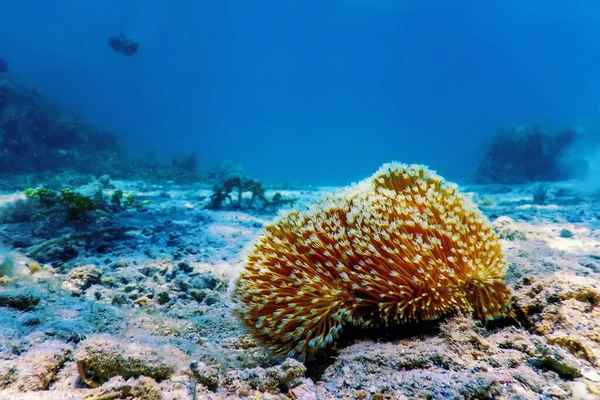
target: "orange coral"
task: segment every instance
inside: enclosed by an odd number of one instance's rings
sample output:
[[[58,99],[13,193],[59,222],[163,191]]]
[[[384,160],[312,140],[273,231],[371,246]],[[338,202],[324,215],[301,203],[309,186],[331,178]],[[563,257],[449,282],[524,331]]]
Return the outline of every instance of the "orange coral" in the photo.
[[[448,183],[424,166],[392,163],[385,165],[371,177],[333,195],[301,212],[293,211],[281,216],[259,239],[245,261],[245,267],[235,285],[233,297],[242,321],[274,354],[305,359],[335,340],[345,324],[368,327],[408,321],[431,320],[457,310],[485,319],[500,315],[506,307],[510,294],[505,284],[505,263],[498,240],[489,223],[470,200],[461,194],[455,184]]]

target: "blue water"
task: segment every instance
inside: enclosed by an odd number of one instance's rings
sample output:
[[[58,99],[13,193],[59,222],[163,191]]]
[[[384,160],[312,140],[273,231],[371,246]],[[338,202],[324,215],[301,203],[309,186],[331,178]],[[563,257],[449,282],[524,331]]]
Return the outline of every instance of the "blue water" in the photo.
[[[600,4],[596,1],[533,0],[529,1],[450,1],[316,0],[209,1],[105,0],[101,2],[76,0],[1,0],[0,5],[0,57],[7,61],[14,76],[98,125],[117,132],[128,149],[144,154],[151,149],[163,158],[195,150],[201,165],[228,160],[244,165],[248,175],[267,181],[344,184],[372,173],[381,163],[392,160],[426,163],[451,179],[467,179],[480,159],[483,146],[501,125],[546,122],[558,125],[572,123],[579,118],[597,118],[600,89]],[[141,44],[139,54],[126,58],[109,50],[106,38],[122,31]]]

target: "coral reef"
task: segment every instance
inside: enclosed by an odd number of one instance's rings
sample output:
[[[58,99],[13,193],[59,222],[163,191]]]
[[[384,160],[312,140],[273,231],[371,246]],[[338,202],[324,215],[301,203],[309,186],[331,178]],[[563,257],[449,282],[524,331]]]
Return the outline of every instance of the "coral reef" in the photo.
[[[506,308],[510,295],[504,281],[506,264],[496,235],[487,221],[470,201],[459,193],[456,187],[424,167],[415,165],[387,164],[368,179],[320,202],[303,212],[293,211],[281,216],[274,224],[268,226],[247,257],[244,270],[235,285],[233,296],[239,316],[252,333],[276,355],[291,356],[304,360],[334,341],[345,325],[372,327],[412,321],[431,320],[458,310],[483,320],[500,315]]]
[[[214,185],[212,194],[207,208],[213,210],[218,210],[226,208],[236,210],[257,208],[262,209],[270,208],[274,210],[283,205],[288,205],[296,202],[297,198],[286,199],[279,193],[275,193],[269,201],[265,195],[266,190],[260,182],[240,176],[227,177],[223,182]],[[249,193],[249,198],[244,198],[244,193]]]
[[[77,118],[58,109],[33,90],[19,84],[8,74],[0,74],[0,146],[3,150],[0,154],[0,170],[1,174],[16,173],[44,173],[69,169],[87,173],[99,173],[109,170],[126,172],[126,158],[113,133],[97,129]]]
[[[545,130],[537,125],[530,126],[512,127],[498,131],[487,148],[474,175],[474,180],[478,183],[490,183],[519,184],[540,181],[557,181],[584,175],[587,169],[587,163],[582,159],[569,160],[570,168],[565,168],[561,163],[560,158],[564,151],[577,140],[577,134],[575,130],[569,129],[554,131]]]
[[[10,181],[11,187],[15,186],[16,174],[22,175],[25,181],[34,179],[35,183],[56,179],[57,174],[66,174],[59,178],[64,181],[71,174],[100,176],[110,171],[113,177],[128,178],[141,178],[151,181],[197,182],[201,179],[196,167],[196,155],[174,158],[172,163],[163,163],[156,160],[152,155],[141,157],[128,153],[120,144],[116,134],[104,129],[99,129],[89,124],[71,112],[60,109],[33,89],[21,84],[8,73],[2,73],[0,64],[0,150],[0,179]]]

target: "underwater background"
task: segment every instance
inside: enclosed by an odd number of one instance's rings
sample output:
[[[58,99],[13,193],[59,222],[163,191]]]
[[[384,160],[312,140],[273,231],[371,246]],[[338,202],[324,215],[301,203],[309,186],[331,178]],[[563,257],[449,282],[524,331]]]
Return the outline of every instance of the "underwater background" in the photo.
[[[448,1],[326,0],[280,1],[0,0],[0,400],[103,400],[358,399],[387,400],[432,399],[593,400],[600,399],[600,5],[597,1]]]
[[[453,180],[468,181],[485,147],[498,128],[512,124],[545,123],[560,126],[598,117],[600,85],[600,6],[594,1],[567,2],[556,0],[523,2],[346,0],[175,2],[106,0],[102,2],[21,0],[0,2],[0,56],[7,62],[14,77],[94,124],[115,132],[127,150],[143,155],[152,150],[161,160],[183,152],[195,151],[200,166],[231,160],[244,166],[248,174],[268,182],[292,181],[307,184],[344,184],[367,175],[382,163],[391,160],[425,163]],[[141,45],[135,57],[123,57],[106,47],[106,37],[123,31]]]

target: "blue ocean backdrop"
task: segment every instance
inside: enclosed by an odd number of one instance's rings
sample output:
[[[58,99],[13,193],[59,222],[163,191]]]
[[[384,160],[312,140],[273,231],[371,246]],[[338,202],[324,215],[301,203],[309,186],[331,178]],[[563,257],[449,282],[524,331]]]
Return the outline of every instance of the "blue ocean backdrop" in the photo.
[[[600,0],[103,0],[0,0],[0,400],[37,399],[457,399],[600,399]]]
[[[200,166],[230,160],[243,166],[247,174],[267,182],[291,181],[312,184],[346,184],[369,174],[385,161],[426,163],[450,179],[467,181],[483,155],[483,149],[499,127],[514,124],[545,123],[561,126],[598,117],[600,85],[600,6],[596,1],[512,0],[499,2],[426,0],[412,1],[369,0],[239,1],[195,1],[107,0],[100,2],[73,0],[4,0],[0,2],[0,55],[10,66],[12,76],[98,126],[114,131],[127,149],[142,156],[150,151],[163,159],[195,150]],[[107,37],[121,31],[141,44],[136,57],[123,57],[106,46]]]

